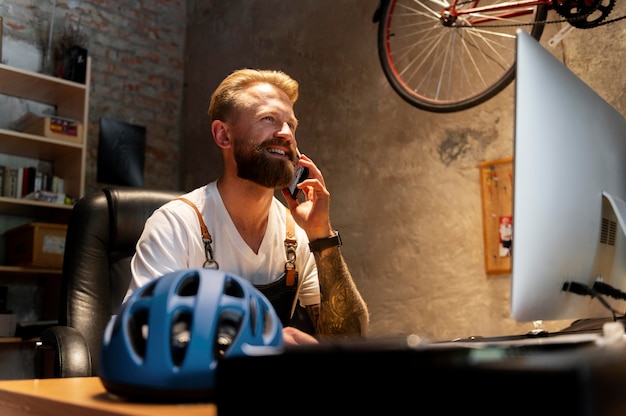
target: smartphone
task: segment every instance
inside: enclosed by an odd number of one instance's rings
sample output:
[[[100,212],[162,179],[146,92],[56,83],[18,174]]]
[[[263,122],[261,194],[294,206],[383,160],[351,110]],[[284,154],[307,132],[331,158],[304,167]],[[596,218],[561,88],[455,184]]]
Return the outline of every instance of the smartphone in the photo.
[[[297,188],[297,184],[298,184],[307,179],[309,175],[309,169],[298,164],[297,163],[295,170],[294,178],[288,188],[291,196],[294,200],[297,199],[301,190]]]

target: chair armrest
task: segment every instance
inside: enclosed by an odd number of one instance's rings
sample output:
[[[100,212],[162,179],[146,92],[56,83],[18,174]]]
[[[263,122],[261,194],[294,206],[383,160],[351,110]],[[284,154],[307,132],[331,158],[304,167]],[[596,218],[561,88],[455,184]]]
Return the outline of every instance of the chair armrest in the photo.
[[[38,370],[41,374],[41,378],[57,377],[88,377],[93,376],[92,372],[91,357],[88,345],[82,334],[74,328],[65,326],[53,326],[43,331],[40,338],[41,343],[37,346],[36,359]]]

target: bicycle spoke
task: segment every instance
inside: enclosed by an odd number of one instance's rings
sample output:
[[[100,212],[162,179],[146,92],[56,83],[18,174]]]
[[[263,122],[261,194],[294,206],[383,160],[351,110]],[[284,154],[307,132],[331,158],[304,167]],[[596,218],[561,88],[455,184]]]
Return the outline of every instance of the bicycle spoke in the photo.
[[[430,0],[430,3],[433,3],[433,7],[426,5],[423,1],[415,0],[414,3],[415,3],[432,15],[433,15],[438,21],[441,16],[438,10],[440,10],[449,6],[449,2]]]
[[[449,4],[445,1],[405,0],[390,0],[389,8],[384,11],[379,30],[379,53],[385,74],[396,91],[407,101],[417,107],[433,111],[456,111],[480,103],[501,90],[511,81],[514,75],[515,45],[515,32],[520,27],[530,31],[538,16],[536,12],[539,8],[517,7],[521,2],[506,2],[507,8],[517,6],[516,10],[489,11],[487,6],[503,4],[501,0],[480,0],[457,5],[457,13],[443,13],[443,8]],[[545,19],[546,8],[541,8],[541,19]],[[522,16],[523,11],[530,12]]]
[[[469,45],[469,42],[465,41],[465,39],[463,39],[463,45],[465,49],[467,55],[472,65],[473,72],[477,74],[482,82],[483,87],[488,85],[487,81],[484,77],[475,59],[474,54],[472,54],[469,48],[469,47],[474,45]],[[483,52],[479,50],[479,52],[484,58],[484,54]]]
[[[500,68],[507,69],[512,65],[511,56],[515,54],[515,49],[510,47],[510,45],[500,43],[487,37],[486,34],[494,34],[491,32],[471,31],[469,35],[477,40],[473,43],[475,47],[490,63],[494,63],[500,65]],[[480,43],[484,44],[489,49],[486,51],[484,50],[477,45]],[[508,53],[506,57],[497,49],[502,49]],[[489,50],[500,59],[495,59],[493,55],[487,55]]]
[[[440,47],[442,46],[445,39],[445,33],[437,33],[430,43],[428,49],[428,53],[424,56],[422,61],[420,67],[424,66],[425,68],[429,64],[428,72],[430,76],[431,81],[436,72],[438,67],[438,63],[442,61],[444,55],[449,52],[449,48]],[[416,91],[420,91],[428,87],[424,87],[428,84],[426,82],[422,82],[419,88],[416,89]],[[433,81],[436,83],[439,81]]]
[[[455,50],[454,44],[455,45],[458,37],[454,36],[449,39],[450,40],[445,56],[446,57],[442,66],[442,74],[445,67],[448,60],[450,61],[447,72],[447,79],[444,84],[444,78],[440,76],[440,81],[437,88],[438,93],[434,96],[437,98],[440,96],[440,92],[443,85],[447,86],[447,93],[441,96],[445,99],[451,96],[454,77],[453,75],[454,63],[454,59],[455,55],[453,51]]]
[[[516,34],[506,33],[502,33],[491,30],[484,30],[479,28],[475,28],[473,27],[470,31],[473,33],[480,33],[488,35],[495,37],[500,37],[505,38],[510,40],[514,40],[516,36],[514,35]]]
[[[450,6],[450,3],[446,1],[428,0],[435,6],[437,6],[437,8],[445,8]],[[423,2],[421,1],[415,1],[415,3],[418,3],[423,5]],[[428,6],[423,6],[426,7]]]

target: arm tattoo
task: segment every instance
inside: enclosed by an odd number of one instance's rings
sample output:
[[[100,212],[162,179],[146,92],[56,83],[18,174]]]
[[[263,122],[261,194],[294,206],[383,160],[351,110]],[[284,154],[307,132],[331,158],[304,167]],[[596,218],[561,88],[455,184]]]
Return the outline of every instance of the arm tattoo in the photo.
[[[317,305],[312,305],[307,308],[312,319],[315,324],[318,335],[322,338],[345,338],[366,335],[369,319],[367,307],[358,290],[347,267],[338,247],[314,253],[317,268],[321,294],[321,303]]]

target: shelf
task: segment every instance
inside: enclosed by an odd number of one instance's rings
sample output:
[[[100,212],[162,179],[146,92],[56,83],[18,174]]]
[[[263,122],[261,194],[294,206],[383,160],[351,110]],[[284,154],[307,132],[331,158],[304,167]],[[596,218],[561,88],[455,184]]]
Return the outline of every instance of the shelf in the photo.
[[[58,111],[58,116],[80,120],[84,119],[85,107],[86,84],[82,84],[22,69],[0,64],[0,93],[56,106]]]
[[[46,202],[4,197],[0,197],[0,215],[12,215],[26,217],[35,217],[44,218],[50,221],[57,221],[67,223],[74,205],[56,204]]]
[[[0,275],[7,274],[37,275],[38,276],[47,275],[54,276],[58,276],[62,274],[62,269],[36,268],[30,267],[14,266],[10,266],[0,265]]]
[[[13,96],[16,100],[7,100],[8,104],[22,105],[25,100],[52,106],[54,111],[52,115],[76,120],[83,125],[80,143],[58,136],[54,138],[7,129],[0,129],[0,154],[7,155],[5,164],[15,169],[25,164],[20,158],[49,162],[52,166],[53,174],[63,179],[65,194],[78,199],[84,197],[90,84],[91,60],[88,56],[86,79],[84,84],[35,72],[0,64],[0,99]],[[63,276],[62,269],[38,268],[19,266],[0,265],[0,284],[8,287],[8,300],[10,307],[18,317],[26,317],[42,321],[57,320],[59,309]],[[68,224],[74,206],[20,198],[0,197],[0,217],[8,217],[0,230],[0,236],[18,223],[37,222]],[[19,338],[0,338],[0,344],[5,343],[5,350],[10,348],[12,343],[25,342]],[[5,248],[10,243],[4,240]]]
[[[55,175],[62,177],[65,181],[65,193],[77,198],[81,198],[84,186],[84,168],[85,148],[82,143],[77,143],[66,141],[4,129],[0,129],[0,153],[52,162],[54,163]]]
[[[9,343],[20,343],[24,340],[22,338],[16,337],[0,337],[0,344]]]
[[[69,157],[80,157],[82,153],[82,144],[59,140],[20,132],[11,130],[0,129],[0,153],[15,155],[49,161]]]

